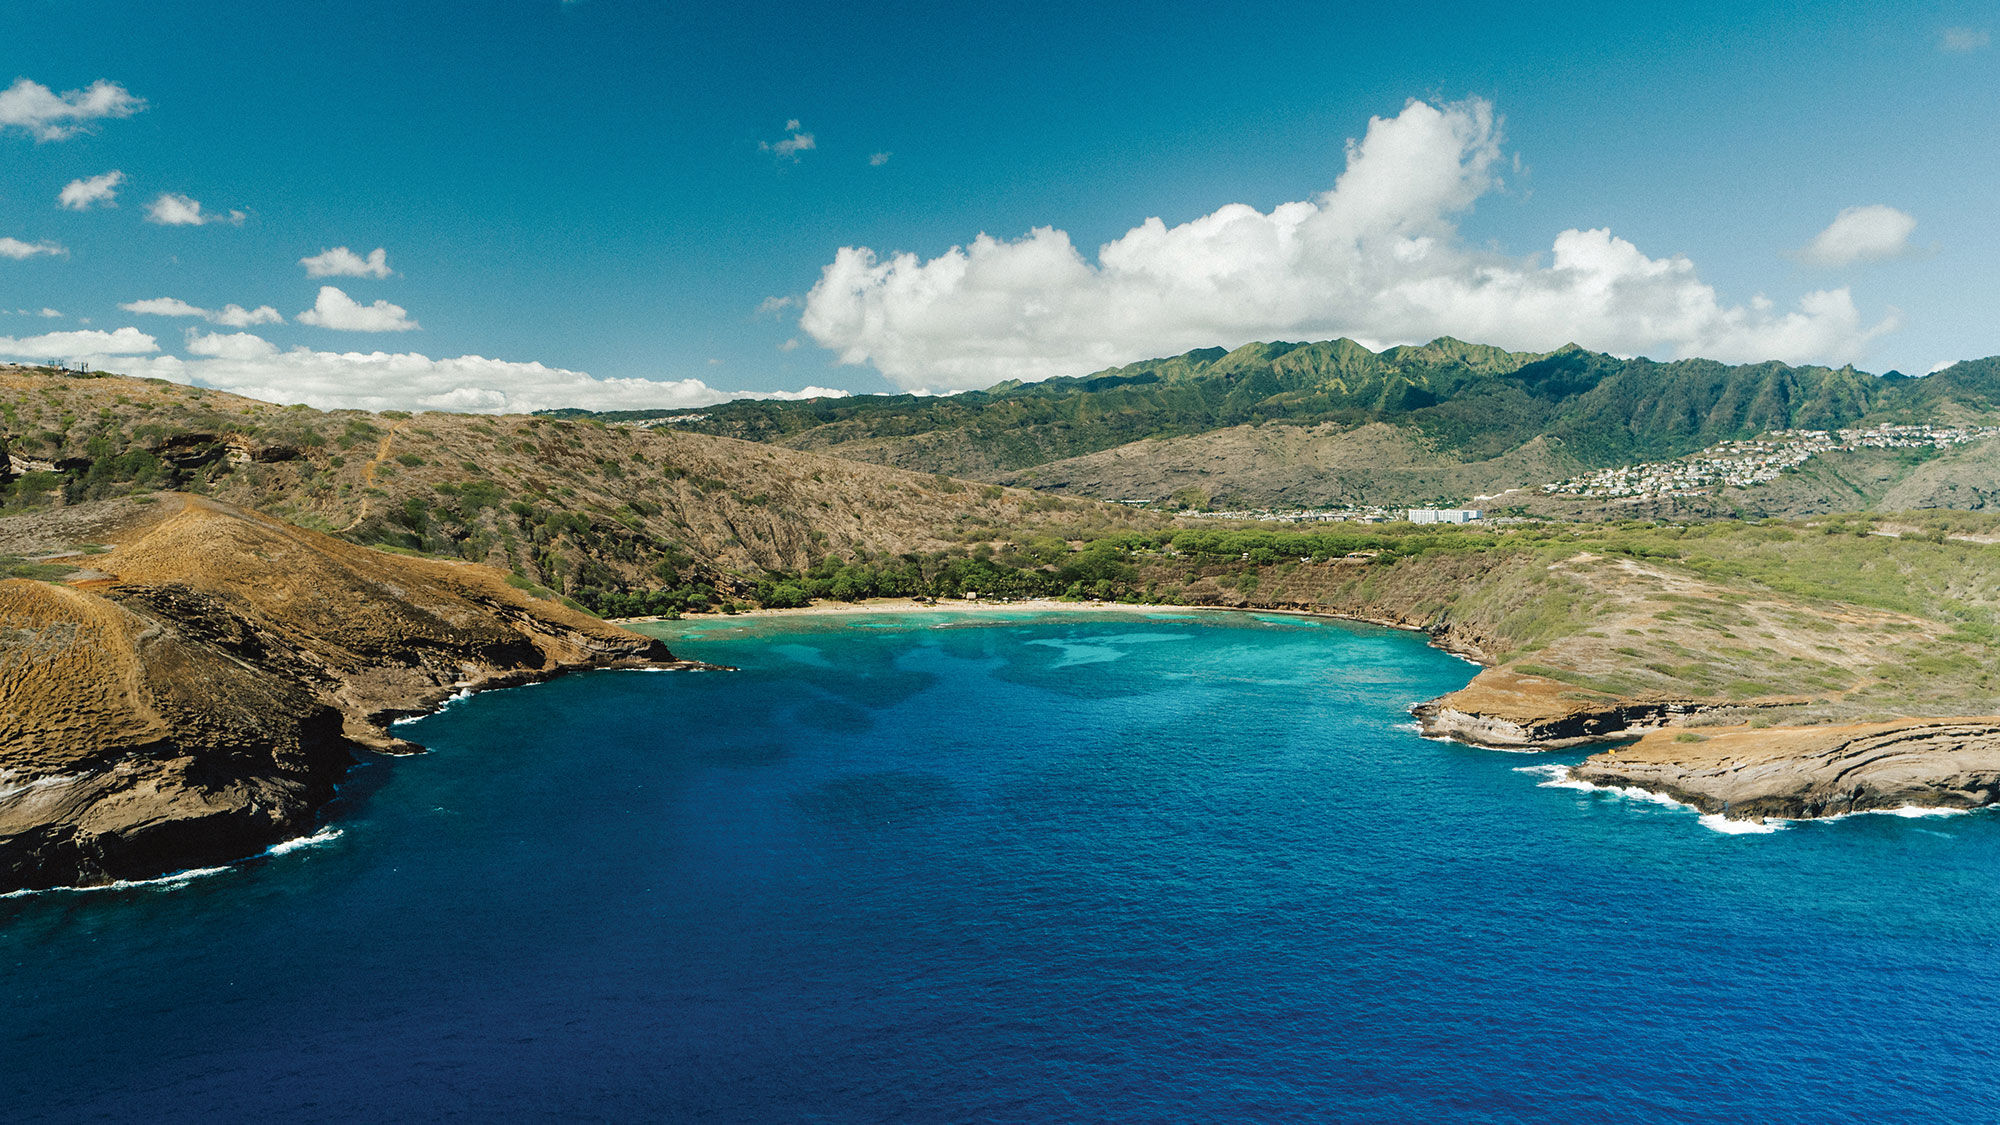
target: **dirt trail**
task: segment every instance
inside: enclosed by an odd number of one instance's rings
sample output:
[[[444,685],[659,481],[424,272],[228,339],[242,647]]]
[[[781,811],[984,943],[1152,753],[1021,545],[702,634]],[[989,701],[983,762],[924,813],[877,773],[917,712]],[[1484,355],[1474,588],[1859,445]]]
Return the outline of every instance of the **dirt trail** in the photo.
[[[400,420],[391,425],[380,441],[374,457],[364,464],[362,474],[362,493],[356,515],[349,524],[339,529],[335,534],[342,534],[355,528],[368,516],[370,499],[367,490],[374,486],[378,468],[388,456],[391,445],[398,431],[406,424],[407,420]]]

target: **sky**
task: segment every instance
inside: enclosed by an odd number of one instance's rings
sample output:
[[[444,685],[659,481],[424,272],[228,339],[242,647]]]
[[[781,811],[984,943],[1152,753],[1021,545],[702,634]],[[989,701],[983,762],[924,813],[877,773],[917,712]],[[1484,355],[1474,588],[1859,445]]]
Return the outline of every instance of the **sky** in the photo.
[[[1821,363],[1918,374],[2000,350],[2000,8],[1990,3],[1436,4],[730,5],[623,0],[326,0],[313,4],[9,0],[0,24],[0,359],[79,363],[324,407],[484,410],[693,407],[738,396],[956,390],[1086,372],[1199,347],[1348,336],[1375,348],[1448,336],[1539,352],[1573,342],[1614,354]]]

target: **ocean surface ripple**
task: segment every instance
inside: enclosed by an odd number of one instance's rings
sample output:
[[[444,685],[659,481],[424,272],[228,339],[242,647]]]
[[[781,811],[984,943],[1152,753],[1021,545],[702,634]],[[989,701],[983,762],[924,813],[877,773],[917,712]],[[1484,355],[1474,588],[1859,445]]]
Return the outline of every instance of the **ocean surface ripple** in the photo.
[[[1709,831],[1689,809],[1551,783],[1581,752],[1522,759],[1418,738],[1405,708],[1465,683],[1473,670],[1403,632],[1277,616],[1133,613],[959,624],[942,615],[682,622],[665,636],[677,653],[744,669],[714,676],[598,673],[474,697],[398,729],[433,753],[358,768],[322,832],[202,877],[0,899],[0,1102],[7,1120],[695,1119],[717,1121],[1392,1121],[1983,1120],[2000,1039],[2000,816],[1861,817],[1746,836]]]

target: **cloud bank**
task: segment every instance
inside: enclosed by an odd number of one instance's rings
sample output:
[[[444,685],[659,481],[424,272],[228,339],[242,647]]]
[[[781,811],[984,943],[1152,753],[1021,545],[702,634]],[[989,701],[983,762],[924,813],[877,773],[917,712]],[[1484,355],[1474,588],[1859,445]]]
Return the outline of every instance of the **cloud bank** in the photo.
[[[23,77],[0,93],[0,130],[19,128],[31,134],[39,141],[58,141],[67,139],[87,129],[97,120],[128,117],[145,108],[146,103],[116,83],[100,79],[85,89],[68,91],[58,95],[45,86]]]
[[[1476,98],[1438,106],[1413,99],[1395,118],[1372,118],[1363,138],[1347,142],[1345,169],[1330,190],[1311,200],[1281,204],[1268,212],[1237,203],[1175,227],[1153,217],[1085,258],[1062,230],[1042,226],[1011,242],[985,235],[927,261],[907,252],[884,258],[866,247],[842,247],[807,297],[800,327],[847,364],[870,364],[902,387],[977,388],[1008,378],[1039,380],[1212,345],[1231,346],[1259,339],[1349,337],[1372,343],[1423,342],[1443,334],[1520,349],[1545,350],[1570,341],[1617,354],[1697,355],[1731,361],[1846,362],[1898,323],[1895,314],[1867,323],[1844,288],[1807,293],[1787,312],[1758,297],[1747,305],[1724,304],[1685,257],[1652,258],[1605,228],[1558,233],[1547,257],[1512,258],[1471,245],[1460,236],[1454,219],[1502,185],[1502,126],[1490,103]]]
[[[798,392],[721,391],[698,379],[597,378],[582,372],[536,363],[512,362],[473,355],[435,359],[416,353],[318,351],[301,346],[285,350],[253,333],[189,331],[181,355],[161,355],[157,339],[130,326],[113,331],[89,330],[50,333],[23,338],[0,336],[0,358],[78,361],[94,369],[215,388],[277,403],[302,403],[322,409],[392,409],[508,413],[567,407],[601,410],[683,408],[747,398],[799,399],[846,396],[847,391],[810,386]],[[172,299],[137,304],[165,304]]]
[[[1846,208],[1806,246],[1799,251],[1798,257],[1807,264],[1828,268],[1888,260],[1909,255],[1914,252],[1908,240],[1916,225],[1914,217],[1892,207],[1880,204]]]
[[[59,206],[65,209],[83,211],[97,205],[115,206],[116,189],[125,178],[122,171],[114,170],[101,175],[73,180],[60,191],[58,197]]]
[[[57,332],[22,338],[0,336],[0,356],[31,359],[98,359],[112,363],[112,357],[142,355],[160,351],[156,339],[130,326],[111,332],[88,330]]]
[[[323,409],[394,409],[516,414],[565,406],[599,410],[682,408],[742,398],[795,399],[844,396],[847,392],[813,387],[797,392],[725,392],[696,379],[596,378],[585,373],[541,364],[505,361],[473,355],[435,359],[417,353],[329,352],[296,347],[286,351],[252,333],[191,333],[183,357],[42,351],[40,357],[83,359],[104,370],[207,386],[278,403],[302,403]],[[60,333],[51,336],[83,336],[89,333]]]
[[[300,263],[305,269],[308,276],[313,278],[337,276],[366,277],[380,279],[387,278],[392,272],[387,265],[386,250],[379,247],[369,253],[365,258],[344,246],[321,251],[318,255],[300,259]]]
[[[321,286],[314,308],[300,313],[297,318],[300,323],[341,331],[382,332],[407,331],[419,328],[419,324],[409,317],[405,309],[380,299],[369,305],[361,305],[336,286]]]

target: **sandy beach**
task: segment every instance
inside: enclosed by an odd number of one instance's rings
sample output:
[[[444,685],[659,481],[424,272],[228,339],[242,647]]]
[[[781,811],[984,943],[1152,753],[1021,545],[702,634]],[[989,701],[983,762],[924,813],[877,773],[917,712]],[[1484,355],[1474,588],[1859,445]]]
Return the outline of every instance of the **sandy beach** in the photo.
[[[677,619],[654,616],[608,619],[611,624],[626,625],[675,620],[697,621],[799,616],[856,615],[914,612],[1105,612],[1182,611],[1279,613],[1298,616],[1332,617],[1337,615],[1290,610],[1247,610],[1234,607],[1217,607],[1062,600],[1047,598],[1002,601],[981,599],[971,600],[948,599],[925,603],[911,598],[881,598],[857,602],[822,601],[804,607],[745,609],[733,614],[719,613],[689,614]]]
[[[887,613],[993,613],[1014,612],[1135,613],[1160,612],[1239,613],[1339,620],[1421,632],[1422,628],[1402,622],[1329,611],[1292,608],[1073,601],[1045,598],[1015,600],[953,599],[924,602],[909,598],[883,598],[851,603],[824,601],[803,607],[745,609],[733,614],[716,613],[692,614],[677,618],[653,616],[607,619],[609,623],[620,626],[671,621],[694,622],[741,620],[772,617],[877,615]],[[1473,655],[1439,643],[1444,651],[1478,663],[1484,663]]]

